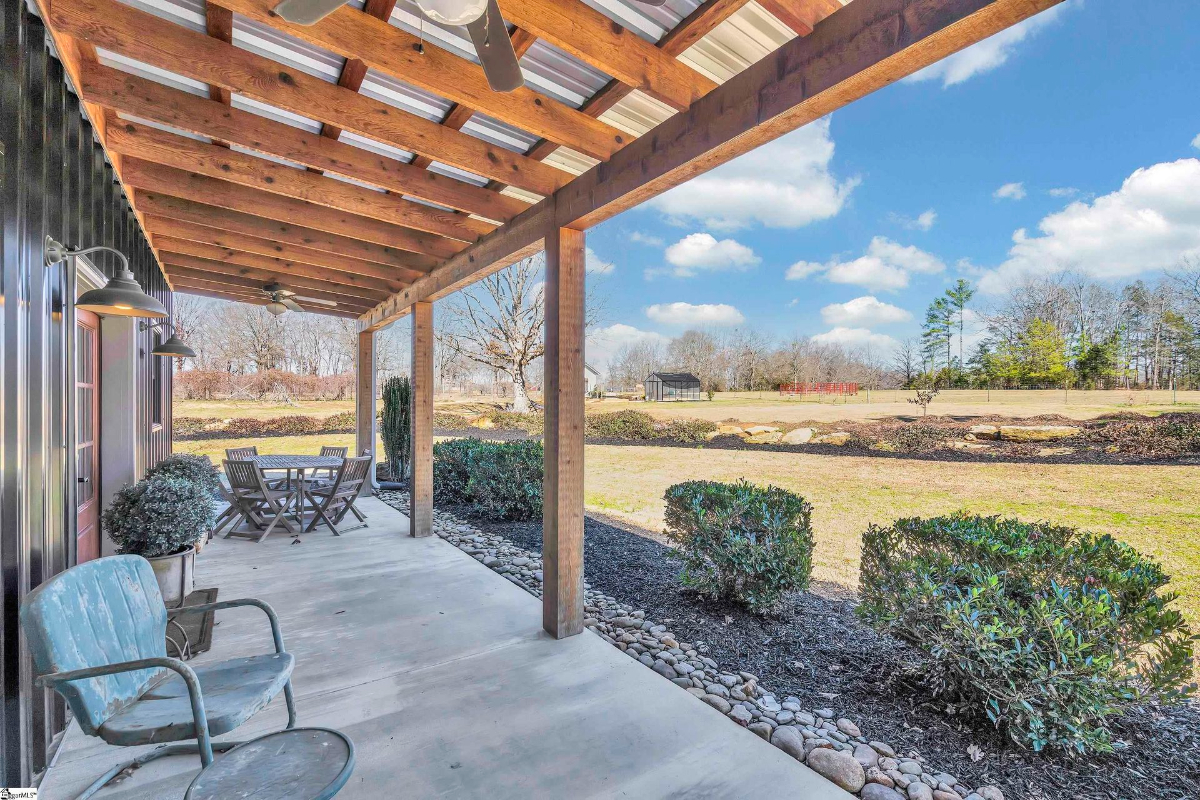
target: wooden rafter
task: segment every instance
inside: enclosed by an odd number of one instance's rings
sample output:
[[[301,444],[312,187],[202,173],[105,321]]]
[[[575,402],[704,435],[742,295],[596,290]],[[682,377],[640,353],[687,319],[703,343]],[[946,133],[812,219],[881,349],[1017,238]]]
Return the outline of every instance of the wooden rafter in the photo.
[[[380,288],[396,291],[403,287],[394,277],[399,276],[420,276],[421,272],[343,256],[338,256],[318,250],[223,230],[185,221],[147,214],[144,219],[147,231],[153,235],[160,235],[262,256],[268,256],[311,266],[367,277],[380,278]]]
[[[162,250],[260,270],[298,275],[343,284],[352,289],[387,295],[397,285],[403,286],[419,275],[397,272],[384,275],[367,275],[352,273],[342,269],[315,266],[282,258],[261,255],[232,248],[158,234],[154,234],[156,245]]]
[[[639,89],[678,110],[684,110],[718,84],[578,0],[500,0],[506,19],[552,43],[632,88]]]
[[[170,281],[177,291],[198,296],[260,306],[266,306],[270,301],[259,292],[240,289],[216,288],[211,284],[206,284],[181,278]],[[305,312],[352,319],[359,315],[353,311],[312,307]]]
[[[264,218],[251,213],[241,212],[176,196],[169,189],[164,192],[133,189],[134,205],[146,215],[153,215],[193,223],[221,231],[255,237],[277,243],[283,246],[295,246],[322,252],[334,257],[372,262],[381,266],[430,271],[438,262],[433,258],[362,240],[352,236],[345,236],[285,222]],[[290,257],[281,251],[280,256]]]
[[[359,59],[348,57],[339,75],[338,85],[355,92],[359,91],[369,68],[366,63]],[[384,21],[389,20],[398,0],[366,0],[362,10],[366,14]],[[342,129],[335,125],[324,123],[320,132],[321,136],[335,140],[340,137]]]
[[[241,263],[233,257],[206,251],[201,255],[185,252],[175,253],[175,264],[222,273],[267,276],[288,276],[296,280],[313,279],[341,285],[350,292],[362,290],[375,292],[384,291],[389,282],[357,275],[347,278],[345,273],[282,260],[274,263],[263,263],[253,262]],[[179,250],[191,250],[191,247],[178,247]]]
[[[233,15],[230,11],[205,0],[205,12],[206,30],[209,36],[230,44],[233,40]],[[209,88],[209,96],[211,100],[227,107],[231,105],[232,96],[229,90],[219,85],[211,84]],[[224,147],[229,146],[228,142],[214,138],[214,144]]]
[[[385,189],[502,222],[528,207],[527,202],[412,166],[404,162],[366,150],[184,92],[153,81],[97,64],[82,66],[80,91],[85,100],[120,112],[237,145],[308,166],[317,170],[338,174]]]
[[[122,121],[109,130],[109,148],[117,153],[193,172],[244,186],[389,223],[409,229],[467,242],[473,241],[494,229],[495,225],[332,178],[319,175],[242,152],[231,150],[134,122]]]
[[[293,25],[270,12],[277,0],[220,0],[225,6],[254,20],[267,24],[298,38],[345,56],[360,59],[372,68],[401,79],[405,82],[480,111],[500,120],[599,159],[605,159],[629,142],[624,133],[563,103],[524,87],[505,93],[492,92],[481,67],[437,46],[427,44],[423,54],[417,51],[418,37],[345,4],[313,25]]]
[[[194,172],[190,172],[131,157],[124,157],[126,183],[138,189],[171,195],[264,218],[303,226],[440,258],[446,258],[462,250],[465,243],[418,232],[389,223],[274,194]]]
[[[444,126],[456,130],[461,130],[475,113],[474,109],[461,104],[455,103],[450,108],[440,124]],[[511,32],[510,39],[516,55],[519,60],[536,41],[537,37],[518,27]],[[426,168],[434,161],[427,156],[419,154],[413,158],[411,164],[418,167]]]
[[[818,23],[841,8],[841,3],[836,0],[757,0],[763,8],[801,36],[808,36]]]
[[[569,181],[570,175],[553,167],[328,82],[167,21],[114,0],[56,0],[49,12],[51,25],[59,31],[120,54],[205,83],[221,85],[240,95],[322,122],[328,122],[365,137],[417,153],[423,153],[445,163],[540,194],[549,194]],[[364,20],[374,19],[356,12]]]
[[[635,142],[442,265],[360,319],[359,330],[375,330],[408,313],[412,304],[440,297],[543,247],[545,238],[554,227],[584,230],[713,168],[804,125],[1061,2],[1057,0],[855,0],[806,36],[794,39]]]
[[[286,289],[333,301],[345,307],[372,305],[372,295],[355,294],[343,285],[285,275],[276,275],[269,272],[249,270],[245,273],[237,274],[227,271],[220,271],[177,263],[185,259],[177,259],[169,249],[163,248],[164,260],[170,274],[246,288],[257,289],[276,282]]]

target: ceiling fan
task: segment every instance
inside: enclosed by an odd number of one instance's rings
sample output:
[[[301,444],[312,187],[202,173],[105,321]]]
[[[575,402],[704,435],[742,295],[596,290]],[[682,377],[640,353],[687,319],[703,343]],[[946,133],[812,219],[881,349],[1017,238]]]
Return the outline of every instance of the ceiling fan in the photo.
[[[295,301],[300,300],[308,304],[330,307],[337,307],[337,302],[308,297],[297,296],[295,292],[283,288],[277,283],[271,283],[263,286],[262,291],[271,300],[266,306],[267,311],[277,317],[289,311],[302,312],[306,310]]]
[[[524,85],[524,80],[497,0],[415,0],[420,13],[432,22],[445,25],[466,27],[492,91],[503,92],[512,91]],[[288,22],[301,25],[312,25],[338,9],[346,0],[283,0],[274,7],[273,11]],[[634,0],[644,5],[661,6],[667,0]]]

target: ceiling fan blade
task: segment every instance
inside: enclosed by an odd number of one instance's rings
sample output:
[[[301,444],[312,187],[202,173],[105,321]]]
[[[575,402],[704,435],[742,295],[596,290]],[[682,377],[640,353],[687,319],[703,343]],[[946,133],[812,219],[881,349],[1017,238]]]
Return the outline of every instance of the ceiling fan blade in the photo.
[[[294,299],[313,305],[319,305],[329,307],[335,307],[339,304],[333,301],[302,296],[298,296]]]
[[[279,302],[290,310],[297,312],[303,312],[304,310],[302,307],[289,297],[283,297]]]
[[[497,0],[489,0],[487,12],[476,21],[466,26],[492,91],[509,92],[524,86],[524,79],[504,21]]]
[[[273,8],[273,12],[288,22],[301,25],[312,25],[335,11],[344,4],[346,0],[283,0]]]

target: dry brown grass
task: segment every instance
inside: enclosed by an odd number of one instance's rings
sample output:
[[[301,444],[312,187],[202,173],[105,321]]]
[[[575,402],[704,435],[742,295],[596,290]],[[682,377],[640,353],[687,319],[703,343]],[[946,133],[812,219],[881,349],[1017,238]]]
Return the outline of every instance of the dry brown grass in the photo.
[[[775,484],[800,493],[816,506],[813,519],[817,539],[813,577],[853,589],[857,586],[861,535],[869,523],[885,523],[900,517],[940,515],[962,509],[972,513],[1014,516],[1030,521],[1044,520],[1112,534],[1160,560],[1174,579],[1172,587],[1181,594],[1180,607],[1200,631],[1200,510],[1195,502],[1200,466],[1148,465],[1086,465],[959,463],[882,458],[654,447],[587,446],[586,451],[586,506],[658,532],[663,526],[663,493],[670,484],[693,479],[732,481],[743,477],[758,484]]]

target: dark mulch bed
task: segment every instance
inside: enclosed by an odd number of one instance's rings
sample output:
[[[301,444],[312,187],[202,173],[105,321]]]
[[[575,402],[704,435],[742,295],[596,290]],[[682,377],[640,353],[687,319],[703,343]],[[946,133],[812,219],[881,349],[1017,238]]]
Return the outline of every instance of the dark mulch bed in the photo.
[[[824,585],[792,598],[780,615],[763,619],[730,605],[706,601],[679,586],[679,565],[653,533],[591,514],[585,522],[585,574],[593,588],[647,612],[648,617],[665,624],[682,639],[699,644],[725,668],[750,671],[779,696],[795,695],[809,708],[829,707],[858,721],[866,736],[891,743],[899,752],[918,751],[936,767],[950,772],[969,785],[997,784],[1008,797],[1035,800],[1195,800],[1200,797],[1200,708],[1193,706],[1162,711],[1150,710],[1129,716],[1117,726],[1117,736],[1130,744],[1122,754],[1076,761],[1063,756],[1039,756],[1012,746],[987,726],[954,714],[905,676],[919,673],[920,653],[863,625],[853,613],[854,598],[841,587]],[[532,551],[541,551],[541,521],[501,523],[472,519],[479,528],[499,534]],[[469,508],[444,507],[463,519],[471,517]],[[974,762],[966,750],[976,744],[985,755]]]

